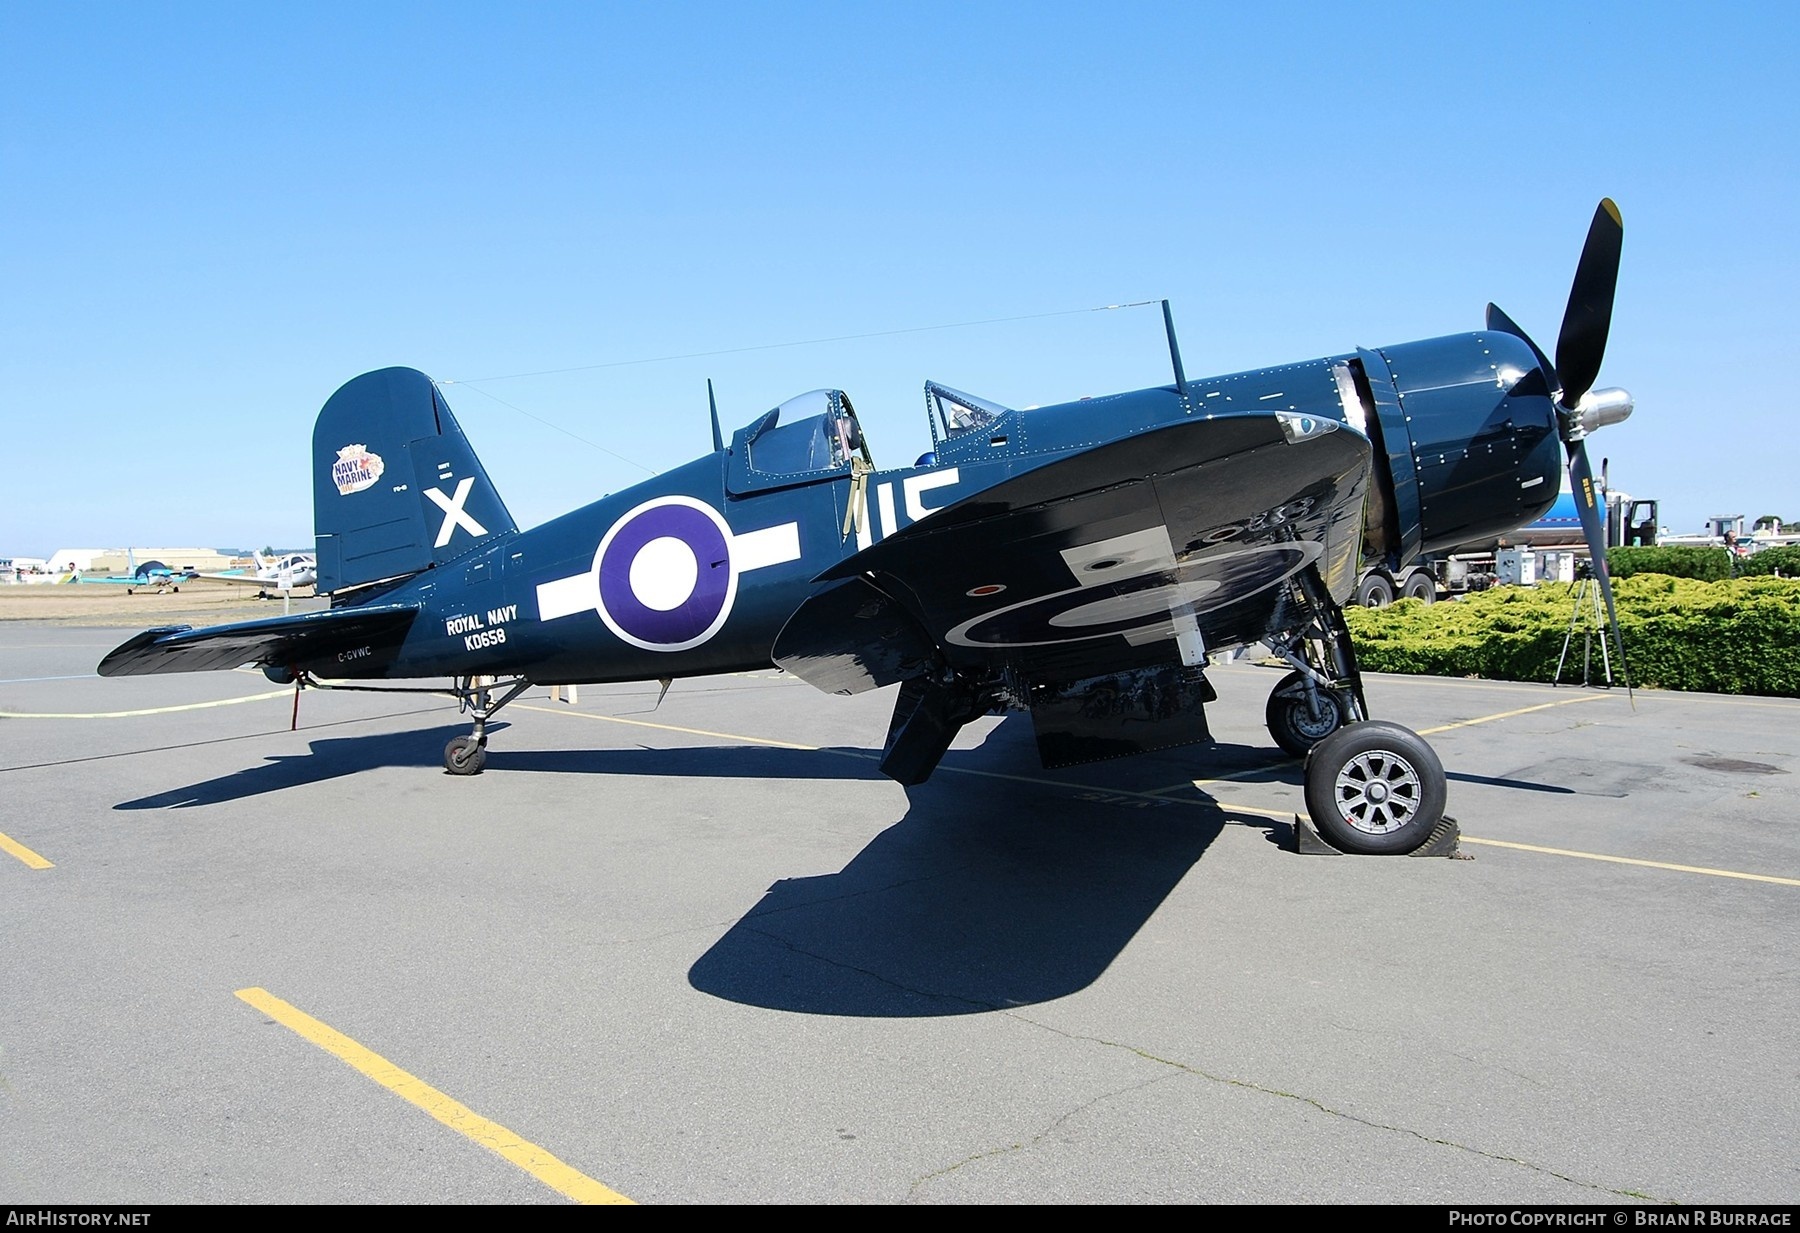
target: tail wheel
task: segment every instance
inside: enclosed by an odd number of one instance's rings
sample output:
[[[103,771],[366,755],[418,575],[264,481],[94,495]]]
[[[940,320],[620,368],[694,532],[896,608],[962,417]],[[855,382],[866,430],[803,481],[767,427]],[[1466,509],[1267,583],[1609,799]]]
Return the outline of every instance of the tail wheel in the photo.
[[[1415,571],[1406,578],[1402,591],[1403,598],[1420,600],[1427,605],[1436,601],[1436,586],[1432,576],[1422,571]]]
[[[1314,713],[1301,672],[1295,671],[1286,675],[1271,692],[1265,710],[1265,720],[1272,737],[1283,750],[1296,757],[1304,757],[1321,741],[1341,728],[1348,719],[1349,709],[1342,695],[1330,690],[1318,690],[1319,713]]]
[[[1310,816],[1324,838],[1343,851],[1366,854],[1404,854],[1424,844],[1442,818],[1446,799],[1446,777],[1437,754],[1421,737],[1402,726],[1384,721],[1368,721],[1341,728],[1315,746],[1307,760],[1305,771],[1305,799]]]
[[[457,775],[474,775],[480,773],[485,764],[486,753],[485,746],[473,736],[458,736],[447,743],[444,753],[444,763],[448,772]]]

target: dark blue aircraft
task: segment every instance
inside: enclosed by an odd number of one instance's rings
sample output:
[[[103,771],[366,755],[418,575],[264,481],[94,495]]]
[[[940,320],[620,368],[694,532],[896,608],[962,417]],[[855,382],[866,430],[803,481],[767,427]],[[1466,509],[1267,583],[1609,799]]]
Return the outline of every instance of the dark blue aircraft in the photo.
[[[1405,727],[1370,719],[1343,611],[1365,557],[1401,568],[1409,559],[1533,522],[1557,499],[1563,451],[1610,614],[1602,525],[1582,438],[1630,399],[1591,393],[1608,334],[1622,235],[1617,207],[1604,200],[1593,218],[1552,362],[1494,305],[1484,330],[1202,380],[1187,379],[1169,326],[1174,384],[1022,412],[930,382],[925,391],[935,449],[912,468],[877,470],[848,396],[826,389],[789,400],[723,440],[715,407],[711,454],[528,531],[518,529],[432,380],[397,367],[354,378],[323,406],[313,437],[318,580],[329,610],[202,629],[151,628],[105,656],[104,676],[233,668],[254,662],[279,683],[446,677],[475,720],[444,752],[450,772],[481,771],[491,717],[529,685],[661,680],[778,665],[829,694],[900,685],[880,768],[905,785],[925,781],[965,722],[1002,708],[1030,711],[1044,764],[1056,767],[1207,740],[1208,653],[1263,642],[1293,667],[1268,699],[1268,727],[1283,749],[1308,757],[1305,798],[1315,823],[1337,847],[1371,854],[1411,851],[1429,837],[1444,813],[1445,775],[1433,749]]]

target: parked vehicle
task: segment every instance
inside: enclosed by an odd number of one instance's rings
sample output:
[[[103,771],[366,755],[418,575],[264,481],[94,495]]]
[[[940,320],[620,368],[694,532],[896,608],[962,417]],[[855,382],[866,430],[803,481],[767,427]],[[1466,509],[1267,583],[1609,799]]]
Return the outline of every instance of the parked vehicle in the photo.
[[[1404,571],[1394,572],[1379,563],[1366,564],[1359,579],[1354,601],[1364,606],[1382,607],[1404,597],[1429,602],[1484,590],[1503,582],[1525,586],[1556,579],[1563,570],[1539,568],[1539,563],[1552,554],[1563,553],[1585,558],[1588,554],[1573,493],[1563,492],[1544,517],[1501,538],[1464,545],[1450,553],[1422,556]],[[1624,492],[1605,491],[1607,546],[1655,546],[1658,542],[1658,502],[1654,499],[1637,499]],[[1529,566],[1503,556],[1505,549],[1527,549],[1536,558]]]

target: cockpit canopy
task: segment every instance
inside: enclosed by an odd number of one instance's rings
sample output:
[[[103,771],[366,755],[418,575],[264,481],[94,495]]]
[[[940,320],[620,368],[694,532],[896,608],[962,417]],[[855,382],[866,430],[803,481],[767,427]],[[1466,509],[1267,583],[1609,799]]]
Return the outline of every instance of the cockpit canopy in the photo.
[[[858,419],[847,395],[842,390],[822,389],[791,397],[734,435],[729,487],[732,492],[740,493],[834,478],[849,472],[853,455],[868,456]]]
[[[839,478],[850,473],[853,459],[858,456],[874,467],[855,411],[847,395],[839,389],[819,389],[790,398],[734,434],[727,471],[727,490],[736,495]],[[1015,413],[1011,408],[929,381],[924,385],[933,441],[941,446],[994,427]]]

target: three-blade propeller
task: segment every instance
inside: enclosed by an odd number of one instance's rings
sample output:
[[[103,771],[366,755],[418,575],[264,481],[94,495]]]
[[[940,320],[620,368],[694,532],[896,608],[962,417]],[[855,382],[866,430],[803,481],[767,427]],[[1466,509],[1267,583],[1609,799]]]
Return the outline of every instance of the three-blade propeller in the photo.
[[[1596,579],[1604,599],[1608,622],[1628,690],[1630,686],[1606,556],[1605,512],[1601,508],[1585,446],[1586,432],[1579,405],[1598,376],[1609,332],[1622,246],[1622,218],[1613,200],[1604,198],[1597,207],[1578,265],[1558,339],[1554,366],[1532,339],[1496,305],[1487,305],[1487,327],[1522,338],[1532,349],[1546,379],[1550,382],[1558,409],[1560,432],[1568,458],[1569,477]]]

